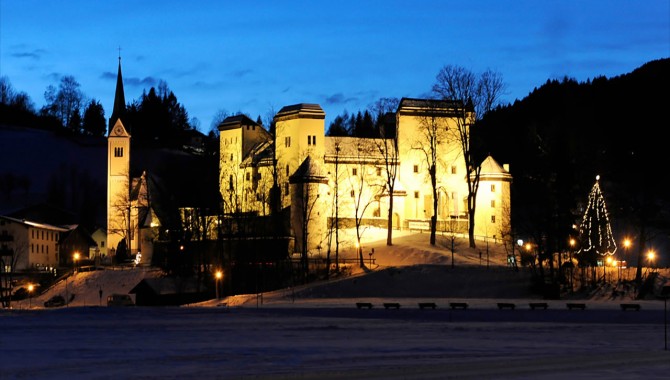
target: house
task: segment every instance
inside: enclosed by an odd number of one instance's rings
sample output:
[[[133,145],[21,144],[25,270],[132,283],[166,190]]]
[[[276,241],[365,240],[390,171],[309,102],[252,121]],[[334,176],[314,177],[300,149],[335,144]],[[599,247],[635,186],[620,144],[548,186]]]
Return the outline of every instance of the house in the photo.
[[[62,236],[68,232],[67,228],[5,216],[0,216],[0,246],[3,253],[3,265],[2,272],[17,272],[35,269],[40,270],[52,271],[59,267],[65,255],[60,249],[60,243]]]
[[[211,290],[200,284],[193,278],[166,277],[160,278],[146,278],[142,280],[134,287],[130,290],[129,294],[135,294],[135,304],[138,306],[175,306],[204,301],[212,297]]]

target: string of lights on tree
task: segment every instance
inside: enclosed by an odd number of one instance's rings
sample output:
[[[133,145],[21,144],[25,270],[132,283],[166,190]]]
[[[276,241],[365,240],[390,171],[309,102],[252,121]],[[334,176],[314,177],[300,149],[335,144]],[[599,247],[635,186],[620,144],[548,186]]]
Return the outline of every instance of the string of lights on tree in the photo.
[[[604,197],[603,196],[599,184],[600,176],[596,176],[596,181],[588,197],[588,203],[580,227],[580,239],[581,247],[580,252],[591,253],[595,252],[602,256],[609,255],[613,255],[617,249],[616,242],[613,236]]]

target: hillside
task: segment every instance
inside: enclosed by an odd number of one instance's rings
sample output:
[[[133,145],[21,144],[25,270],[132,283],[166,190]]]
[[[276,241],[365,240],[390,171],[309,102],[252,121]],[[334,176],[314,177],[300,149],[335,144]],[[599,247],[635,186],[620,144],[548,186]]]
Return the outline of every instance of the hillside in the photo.
[[[252,306],[261,302],[266,305],[350,305],[357,299],[371,299],[378,303],[382,300],[394,299],[407,304],[414,303],[418,299],[430,299],[444,303],[449,299],[466,299],[470,302],[491,302],[486,300],[523,300],[542,299],[542,295],[531,292],[531,275],[527,269],[514,270],[506,266],[506,254],[502,246],[490,241],[488,245],[488,267],[485,242],[480,242],[482,258],[480,263],[479,248],[474,250],[468,247],[466,239],[458,238],[454,245],[454,268],[451,267],[451,243],[445,236],[439,236],[437,247],[431,247],[426,233],[398,232],[392,247],[385,246],[383,229],[369,229],[363,242],[366,262],[369,258],[368,252],[374,248],[374,264],[362,269],[355,265],[349,265],[339,277],[290,288],[257,294],[234,295],[222,300],[211,300],[198,305],[206,307],[219,305],[223,302],[231,306]],[[70,306],[94,306],[105,303],[106,296],[113,293],[127,294],[142,278],[161,276],[161,271],[148,268],[126,268],[120,269],[77,273],[67,281],[68,295],[75,294]],[[633,298],[633,292],[623,293],[615,297],[611,296],[612,287],[601,287],[589,292],[577,293],[563,298],[592,300],[598,302],[619,302]],[[65,296],[65,281],[61,281],[34,298],[13,303],[14,308],[42,308],[44,301],[57,294]],[[356,251],[350,245],[344,244],[341,256],[343,260],[354,260]],[[669,270],[662,270],[658,281],[666,281],[670,274]],[[351,231],[343,231],[343,237],[351,236]],[[647,302],[651,304],[657,302],[651,297]],[[102,301],[99,294],[100,289],[104,290]]]

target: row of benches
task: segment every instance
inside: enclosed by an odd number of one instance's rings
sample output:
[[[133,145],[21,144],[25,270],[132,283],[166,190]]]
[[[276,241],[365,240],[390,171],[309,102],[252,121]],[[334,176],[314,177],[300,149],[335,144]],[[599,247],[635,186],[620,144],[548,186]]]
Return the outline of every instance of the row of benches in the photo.
[[[630,310],[640,311],[641,307],[640,304],[630,303],[623,303],[619,305],[623,311]],[[539,309],[547,309],[549,305],[545,302],[532,302],[528,304],[532,310]],[[566,303],[566,307],[570,310],[576,309],[585,310],[586,308],[586,303]],[[448,306],[452,309],[462,309],[464,310],[468,308],[468,304],[464,302],[451,302]],[[499,310],[507,309],[513,310],[517,307],[515,303],[506,303],[502,302],[496,304]],[[420,302],[417,306],[421,309],[436,309],[437,307],[436,303],[432,302]],[[400,303],[390,302],[388,303],[383,303],[384,309],[400,309]],[[363,309],[365,308],[370,309],[373,307],[372,303],[366,302],[357,302],[355,306],[359,309]]]

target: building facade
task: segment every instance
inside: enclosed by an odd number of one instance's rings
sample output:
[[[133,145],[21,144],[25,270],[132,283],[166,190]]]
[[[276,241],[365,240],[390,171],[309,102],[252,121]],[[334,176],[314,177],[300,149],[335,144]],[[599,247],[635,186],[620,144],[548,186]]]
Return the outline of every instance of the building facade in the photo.
[[[308,251],[313,256],[327,246],[335,217],[340,227],[360,224],[387,227],[389,202],[393,202],[393,229],[428,230],[433,212],[433,188],[430,174],[431,166],[435,167],[437,196],[437,231],[467,234],[468,212],[468,193],[467,172],[461,142],[452,131],[458,130],[457,104],[453,102],[418,99],[402,99],[395,114],[395,138],[330,137],[325,135],[325,112],[317,104],[297,104],[282,108],[275,117],[275,134],[271,135],[260,125],[244,116],[228,117],[220,126],[220,187],[225,213],[241,212],[268,215],[271,208],[269,191],[275,183],[280,189],[281,208],[291,207],[291,230],[295,240],[294,252]],[[510,228],[510,186],[512,178],[507,165],[501,166],[490,155],[481,165],[475,220],[475,237],[482,239],[498,239],[509,235]],[[389,183],[393,183],[393,193],[389,195]]]

